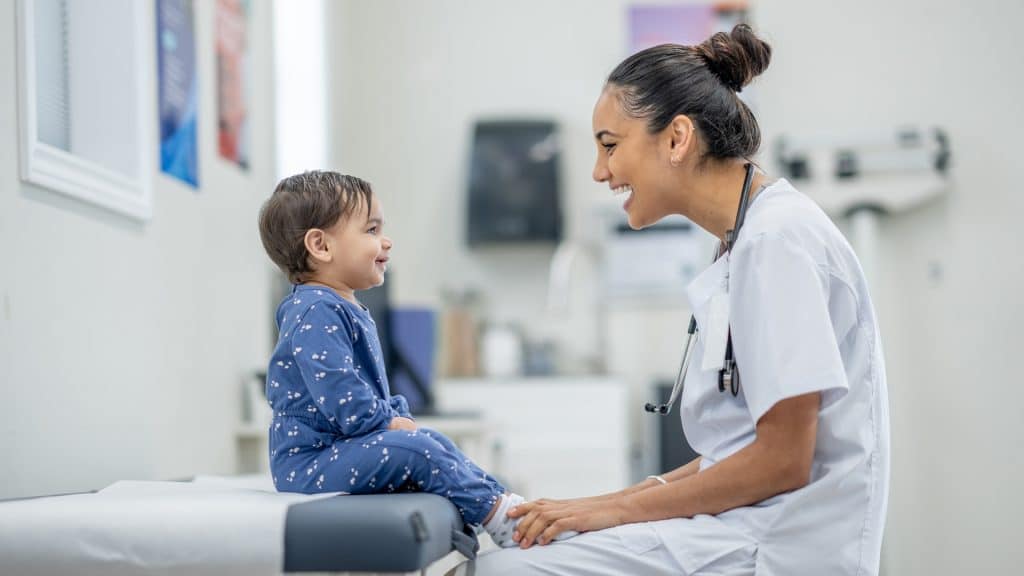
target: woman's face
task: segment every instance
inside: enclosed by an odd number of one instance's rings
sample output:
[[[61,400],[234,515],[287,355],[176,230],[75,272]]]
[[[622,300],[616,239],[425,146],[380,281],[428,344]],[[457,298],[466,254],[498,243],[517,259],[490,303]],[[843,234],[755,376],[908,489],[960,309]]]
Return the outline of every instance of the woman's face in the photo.
[[[654,134],[648,132],[646,120],[630,117],[624,113],[619,102],[616,88],[608,87],[602,93],[594,108],[593,117],[593,127],[597,148],[597,157],[592,178],[598,182],[607,182],[613,193],[629,195],[622,208],[627,212],[629,225],[636,230],[650,225],[673,212],[671,205],[672,173],[670,160],[672,151],[671,136],[665,132]]]

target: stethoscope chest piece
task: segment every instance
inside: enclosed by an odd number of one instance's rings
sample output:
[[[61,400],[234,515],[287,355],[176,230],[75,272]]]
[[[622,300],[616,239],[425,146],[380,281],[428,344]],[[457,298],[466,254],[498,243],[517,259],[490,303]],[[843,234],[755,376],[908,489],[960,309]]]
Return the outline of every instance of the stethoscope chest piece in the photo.
[[[739,374],[734,360],[719,372],[718,379],[718,391],[724,393],[726,389],[729,389],[733,396],[738,396],[740,385],[740,381]]]

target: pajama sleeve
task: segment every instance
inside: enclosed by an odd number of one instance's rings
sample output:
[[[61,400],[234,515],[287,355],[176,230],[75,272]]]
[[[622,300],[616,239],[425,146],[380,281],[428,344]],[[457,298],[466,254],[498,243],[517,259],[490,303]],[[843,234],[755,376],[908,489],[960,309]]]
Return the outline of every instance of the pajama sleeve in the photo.
[[[397,394],[390,397],[390,405],[400,416],[412,419],[412,416],[410,412],[406,398],[403,395]]]
[[[344,317],[327,305],[313,305],[305,314],[292,335],[292,352],[305,384],[318,409],[338,426],[342,435],[352,437],[386,429],[392,418],[399,415],[387,400],[381,397],[369,382],[364,368],[354,364],[351,337],[351,325]]]

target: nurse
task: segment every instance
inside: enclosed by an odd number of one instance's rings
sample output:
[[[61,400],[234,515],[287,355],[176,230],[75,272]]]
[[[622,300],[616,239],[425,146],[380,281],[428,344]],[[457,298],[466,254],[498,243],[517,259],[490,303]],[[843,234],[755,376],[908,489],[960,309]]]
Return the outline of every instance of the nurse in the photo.
[[[877,322],[862,270],[849,244],[825,214],[787,181],[753,173],[746,219],[730,250],[724,250],[728,231],[734,228],[747,169],[760,144],[759,124],[737,93],[768,66],[772,50],[744,24],[695,46],[660,45],[628,57],[611,73],[593,111],[593,128],[598,154],[593,176],[616,193],[628,194],[624,206],[631,227],[641,229],[671,214],[682,214],[723,241],[720,257],[686,289],[698,328],[681,400],[681,418],[686,436],[700,458],[616,493],[570,500],[539,500],[519,506],[509,515],[520,518],[516,538],[521,547],[481,555],[475,568],[478,575],[576,574],[603,575],[751,574],[780,576],[877,575],[889,484],[889,422],[885,370]],[[738,387],[718,386],[728,335],[740,377]],[[566,541],[552,542],[554,535],[571,529],[582,534]]]

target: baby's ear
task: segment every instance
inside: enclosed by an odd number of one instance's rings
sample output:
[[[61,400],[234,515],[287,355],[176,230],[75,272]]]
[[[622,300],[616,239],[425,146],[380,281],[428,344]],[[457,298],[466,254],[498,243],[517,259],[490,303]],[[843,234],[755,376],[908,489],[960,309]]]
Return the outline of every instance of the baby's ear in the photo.
[[[332,259],[325,232],[320,229],[315,228],[307,231],[304,237],[304,241],[305,247],[309,255],[315,260],[323,262],[328,262]]]

